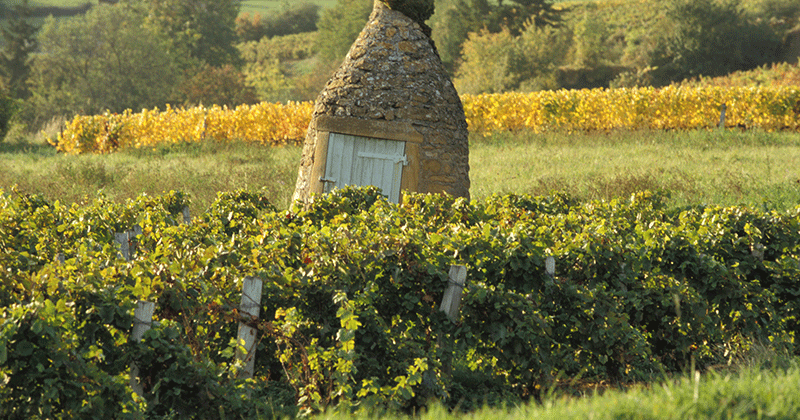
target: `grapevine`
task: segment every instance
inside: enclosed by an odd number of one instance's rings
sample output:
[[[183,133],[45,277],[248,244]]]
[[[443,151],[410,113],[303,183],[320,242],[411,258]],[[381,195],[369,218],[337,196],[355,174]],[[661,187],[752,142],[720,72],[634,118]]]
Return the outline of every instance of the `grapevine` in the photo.
[[[552,130],[581,131],[604,131],[620,129],[673,129],[682,130],[715,128],[720,124],[722,109],[726,110],[724,127],[757,128],[769,131],[800,129],[800,88],[788,86],[776,87],[705,87],[669,86],[664,88],[654,88],[571,90],[473,95],[463,95],[462,100],[470,131],[484,135],[500,131],[530,130],[537,132]],[[74,117],[57,137],[49,141],[61,151],[68,153],[106,153],[128,147],[155,147],[161,144],[188,142],[201,142],[206,140],[255,142],[272,146],[302,143],[311,117],[313,102],[291,102],[287,104],[267,103],[240,106],[232,109],[216,106],[158,110],[126,111],[122,113]]]
[[[448,196],[412,194],[401,204],[389,203],[376,188],[346,188],[315,199],[307,207],[278,211],[257,194],[244,191],[226,192],[188,224],[178,214],[190,202],[177,191],[160,197],[145,196],[120,204],[100,198],[90,203],[67,206],[14,192],[0,194],[0,376],[0,414],[5,418],[29,417],[35,413],[66,417],[87,416],[114,418],[133,411],[164,418],[176,413],[199,418],[253,417],[270,400],[286,413],[382,407],[410,411],[432,399],[459,401],[475,396],[459,394],[475,375],[491,375],[498,391],[522,400],[550,386],[553,375],[599,381],[647,381],[656,372],[679,372],[691,361],[699,368],[726,363],[760,342],[797,353],[800,240],[800,207],[782,213],[739,207],[699,207],[670,211],[660,195],[643,192],[626,199],[580,203],[565,196],[504,195],[471,202]],[[231,358],[236,349],[237,306],[242,278],[253,275],[264,280],[258,347],[254,379],[237,380]],[[439,309],[452,264],[466,265],[468,277],[457,322],[450,321]],[[156,302],[153,325],[140,343],[128,341],[138,300]],[[129,259],[121,258],[112,233],[135,226],[139,232]],[[127,365],[137,360],[146,394],[143,400],[134,398],[127,386]],[[442,361],[448,354],[460,374],[452,376]],[[550,257],[555,261],[555,274],[544,271]],[[55,387],[28,386],[48,382]]]

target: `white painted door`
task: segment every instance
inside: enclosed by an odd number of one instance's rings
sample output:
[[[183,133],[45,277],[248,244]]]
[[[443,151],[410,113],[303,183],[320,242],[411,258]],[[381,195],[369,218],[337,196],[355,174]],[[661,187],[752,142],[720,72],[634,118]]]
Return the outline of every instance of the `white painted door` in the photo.
[[[405,153],[405,142],[370,138],[334,133],[329,134],[325,174],[322,180],[324,184],[323,192],[328,192],[335,188],[340,188],[348,185],[363,186],[371,185],[380,188],[390,201],[399,202],[402,171],[403,166],[407,164]]]

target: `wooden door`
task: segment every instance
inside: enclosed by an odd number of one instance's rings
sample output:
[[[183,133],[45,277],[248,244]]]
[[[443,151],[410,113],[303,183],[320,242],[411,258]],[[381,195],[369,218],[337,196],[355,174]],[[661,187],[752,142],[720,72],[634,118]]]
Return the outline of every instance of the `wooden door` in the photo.
[[[328,140],[328,146],[323,191],[328,192],[335,188],[340,188],[348,185],[363,186],[371,185],[380,188],[390,201],[397,203],[400,198],[400,190],[403,166],[407,165],[407,159],[405,155],[405,142],[401,141],[379,139],[355,136],[336,133],[330,133]]]

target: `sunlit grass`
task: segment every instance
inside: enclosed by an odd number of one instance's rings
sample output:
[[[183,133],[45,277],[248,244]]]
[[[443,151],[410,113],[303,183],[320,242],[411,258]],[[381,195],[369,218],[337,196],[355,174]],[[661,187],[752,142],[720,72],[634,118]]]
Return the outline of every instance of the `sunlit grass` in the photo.
[[[520,193],[547,195],[554,191],[565,192],[579,199],[609,199],[628,196],[641,190],[662,191],[670,195],[669,205],[676,208],[692,205],[748,205],[760,208],[783,210],[800,204],[800,134],[728,131],[663,132],[659,131],[623,132],[609,133],[498,134],[488,138],[472,136],[470,148],[471,198],[482,199],[493,194]],[[106,155],[64,155],[41,143],[0,143],[0,188],[7,190],[16,183],[23,192],[43,194],[47,199],[74,202],[101,192],[111,199],[122,201],[145,193],[154,195],[175,189],[191,194],[194,211],[203,211],[216,196],[217,192],[243,188],[262,192],[279,208],[289,208],[302,152],[298,146],[273,148],[236,142],[165,146],[154,149],[132,150]]]
[[[21,192],[42,194],[48,199],[68,203],[94,197],[101,193],[112,200],[121,201],[134,198],[141,194],[158,195],[171,190],[181,190],[191,196],[193,212],[203,211],[216,197],[218,192],[239,189],[262,191],[276,207],[285,208],[289,206],[297,174],[300,152],[298,147],[267,147],[238,143],[209,143],[205,144],[167,146],[155,149],[125,151],[107,155],[71,155],[57,154],[47,145],[0,145],[0,161],[3,169],[0,173],[0,188],[7,190],[15,183]]]
[[[399,414],[391,414],[378,416],[333,414],[317,415],[315,419],[343,419],[362,418],[438,420],[460,419],[485,420],[515,420],[540,419],[544,420],[611,419],[671,420],[762,419],[796,419],[800,411],[800,394],[796,391],[800,380],[800,365],[795,361],[787,368],[771,368],[765,369],[750,367],[731,373],[710,372],[705,374],[689,373],[677,379],[645,385],[638,385],[624,390],[614,389],[581,398],[553,395],[548,397],[541,403],[529,403],[503,409],[485,408],[466,414],[456,411],[450,411],[437,404],[413,417]]]
[[[500,134],[487,138],[473,137],[470,152],[471,195],[480,198],[496,193],[527,193],[535,195],[546,195],[553,191],[563,191],[581,199],[607,199],[627,196],[640,190],[665,191],[671,195],[670,205],[677,207],[702,204],[737,205],[742,204],[781,209],[800,205],[800,134],[726,131],[665,132],[661,131],[623,132],[606,134],[552,133],[538,135],[529,133]]]

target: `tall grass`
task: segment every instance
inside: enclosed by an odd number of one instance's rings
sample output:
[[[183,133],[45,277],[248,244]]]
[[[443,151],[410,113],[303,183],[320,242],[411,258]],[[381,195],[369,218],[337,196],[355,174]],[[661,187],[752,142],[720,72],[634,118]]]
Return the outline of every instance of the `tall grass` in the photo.
[[[216,197],[218,192],[239,189],[262,191],[278,208],[288,208],[294,188],[300,153],[297,147],[267,147],[250,145],[243,143],[222,143],[209,142],[202,144],[191,144],[167,146],[154,149],[136,149],[108,155],[58,155],[51,147],[38,143],[0,144],[0,188],[9,191],[15,184],[20,192],[41,194],[51,201],[58,200],[64,203],[79,202],[102,194],[111,199],[122,202],[142,194],[157,195],[172,190],[180,190],[190,194],[193,212],[203,211]]]
[[[610,386],[606,384],[591,384],[581,387],[573,386],[547,392],[542,401],[523,403],[502,408],[485,406],[474,411],[450,410],[437,403],[413,416],[419,420],[525,420],[529,419],[556,420],[612,419],[673,420],[800,419],[800,359],[767,351],[729,367],[705,372],[690,370],[676,377],[668,377],[653,383],[624,386]],[[386,420],[412,418],[406,415],[384,413],[354,416],[331,413],[314,416],[316,420],[326,420],[380,418]]]
[[[670,204],[676,207],[707,204],[728,205],[746,205],[778,209],[789,208],[800,204],[800,134],[734,130],[718,131],[699,130],[686,132],[670,131],[627,131],[607,133],[550,133],[537,135],[529,133],[502,133],[486,138],[473,138],[470,149],[470,172],[472,196],[478,198],[497,193],[524,193],[544,195],[554,191],[563,191],[581,199],[607,199],[627,196],[640,190],[663,191],[671,195]]]
[[[481,199],[493,194],[518,193],[545,195],[557,190],[585,200],[627,197],[640,190],[662,191],[670,195],[671,207],[698,205],[745,205],[781,210],[800,205],[800,133],[717,131],[665,132],[657,131],[594,133],[501,133],[490,137],[472,136],[470,147],[471,198]],[[193,198],[193,211],[203,211],[221,190],[244,189],[263,191],[278,208],[288,208],[293,194],[301,152],[299,147],[270,148],[242,143],[214,143],[166,146],[153,149],[133,149],[107,155],[62,155],[40,142],[0,143],[0,188],[8,191],[15,183],[22,192],[43,194],[47,199],[73,203],[100,193],[119,201],[145,194],[158,194],[171,190],[183,190]]]

